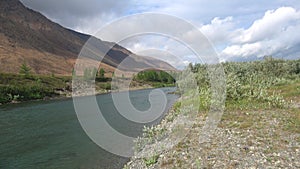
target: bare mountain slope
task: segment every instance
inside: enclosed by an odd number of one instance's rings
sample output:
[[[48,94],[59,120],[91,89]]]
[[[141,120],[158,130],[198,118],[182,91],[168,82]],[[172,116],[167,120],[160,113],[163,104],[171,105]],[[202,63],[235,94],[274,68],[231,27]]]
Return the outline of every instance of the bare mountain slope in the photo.
[[[35,73],[42,74],[48,74],[52,73],[57,74],[70,74],[73,68],[74,63],[82,47],[91,36],[74,31],[63,27],[58,24],[51,21],[41,14],[26,7],[19,0],[0,0],[0,72],[6,72],[17,73],[19,70],[19,66],[24,62],[30,65]],[[128,60],[139,68],[155,67],[160,69],[175,70],[172,66],[165,62],[148,57],[144,57],[136,55],[115,43],[102,41],[96,38],[97,46],[96,52],[101,52],[108,48],[112,47],[103,60],[102,67],[109,71],[113,71],[125,58],[129,57]]]

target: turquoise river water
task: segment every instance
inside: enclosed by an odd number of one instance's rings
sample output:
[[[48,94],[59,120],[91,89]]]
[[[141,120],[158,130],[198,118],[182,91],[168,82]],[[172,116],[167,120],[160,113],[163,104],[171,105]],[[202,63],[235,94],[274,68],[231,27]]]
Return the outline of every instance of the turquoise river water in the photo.
[[[41,101],[36,101],[5,105],[0,106],[0,168],[9,169],[64,169],[91,168],[120,169],[128,160],[128,158],[121,157],[110,153],[101,148],[91,141],[81,127],[74,110],[72,98],[63,100]],[[136,137],[142,134],[142,129],[144,124],[135,123],[126,119],[118,113],[113,103],[111,94],[104,94],[96,96],[96,98],[102,113],[109,124],[118,131],[129,136]],[[131,91],[130,96],[132,104],[139,110],[147,110],[150,106],[148,99],[149,94],[152,89]],[[166,94],[168,100],[168,104],[165,111],[175,102],[178,96],[173,94],[167,94],[176,88],[161,88]],[[154,125],[160,122],[164,115],[160,117],[146,126]]]

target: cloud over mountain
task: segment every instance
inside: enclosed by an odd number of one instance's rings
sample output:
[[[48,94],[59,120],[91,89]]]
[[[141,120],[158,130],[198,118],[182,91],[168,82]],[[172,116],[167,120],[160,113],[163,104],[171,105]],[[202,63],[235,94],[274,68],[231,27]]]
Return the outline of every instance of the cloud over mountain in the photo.
[[[184,19],[196,25],[199,29],[214,45],[222,60],[240,60],[261,57],[265,55],[272,55],[285,58],[299,58],[300,36],[298,32],[300,25],[299,20],[300,0],[279,0],[267,1],[255,0],[251,1],[229,0],[192,0],[184,2],[179,0],[169,1],[148,0],[140,1],[136,0],[122,1],[96,0],[87,0],[83,2],[78,0],[54,1],[26,0],[21,0],[25,5],[38,11],[53,19],[64,26],[86,33],[95,33],[104,25],[124,16],[144,12],[157,12],[176,16]],[[128,48],[134,50],[135,46],[139,45],[139,50],[146,50],[155,48],[159,50],[168,48],[168,51],[174,50],[177,55],[181,56],[184,62],[192,61],[196,62],[198,60],[186,59],[191,57],[191,52],[186,50],[184,47],[180,47],[170,40],[157,44],[158,39],[150,38],[144,38],[137,43],[139,44],[128,43]],[[134,23],[127,22],[128,27],[121,27],[125,31],[128,29],[133,30]],[[185,38],[193,38],[193,32],[188,32]],[[159,25],[154,25],[164,30],[164,24]],[[154,40],[156,43],[150,42]]]

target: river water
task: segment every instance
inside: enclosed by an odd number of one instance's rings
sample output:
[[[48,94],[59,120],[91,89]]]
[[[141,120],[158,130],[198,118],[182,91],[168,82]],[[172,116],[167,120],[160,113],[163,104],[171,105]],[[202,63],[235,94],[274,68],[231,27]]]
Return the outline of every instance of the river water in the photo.
[[[62,169],[91,168],[120,169],[128,160],[128,158],[121,157],[110,153],[101,148],[91,141],[81,127],[74,110],[72,99],[67,99],[63,100],[43,101],[36,101],[17,104],[4,105],[0,106],[0,168],[10,169],[16,169],[20,168],[25,169],[41,169],[45,168],[54,169]],[[112,99],[111,94],[105,94],[96,96],[98,104],[104,117],[111,126],[120,132],[129,136],[138,137],[142,132],[143,124],[131,122],[120,115],[114,106]],[[148,99],[149,94],[152,89],[131,91],[130,96],[132,104],[139,110],[147,110],[150,106]],[[168,104],[165,111],[175,102],[179,96],[167,93],[175,90],[175,88],[161,88],[166,94],[168,100]],[[163,117],[163,115],[152,123],[147,123],[148,126],[158,124]]]

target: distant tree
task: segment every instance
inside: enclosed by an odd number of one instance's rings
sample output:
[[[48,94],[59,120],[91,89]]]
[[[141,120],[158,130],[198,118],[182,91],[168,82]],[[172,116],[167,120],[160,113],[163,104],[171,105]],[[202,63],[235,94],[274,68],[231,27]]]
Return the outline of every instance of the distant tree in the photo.
[[[168,75],[167,78],[167,83],[171,84],[175,82],[175,79],[170,75]]]
[[[105,71],[102,67],[98,73],[100,73],[98,75],[100,78],[104,78],[105,76]]]
[[[168,73],[164,71],[159,71],[149,70],[145,70],[147,71],[143,71],[139,72],[135,77],[134,75],[134,79],[141,81],[147,81],[158,82],[167,83],[171,84],[169,83],[174,83],[175,81],[175,79]]]
[[[31,72],[31,68],[24,62],[21,66],[19,72],[21,74],[26,75],[24,76],[29,76]]]

